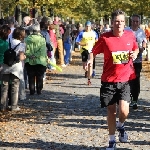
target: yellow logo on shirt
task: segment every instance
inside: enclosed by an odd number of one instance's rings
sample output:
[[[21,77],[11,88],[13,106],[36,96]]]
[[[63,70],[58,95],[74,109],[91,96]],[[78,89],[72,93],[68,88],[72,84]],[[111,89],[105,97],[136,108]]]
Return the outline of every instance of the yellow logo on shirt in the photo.
[[[112,52],[113,62],[113,64],[124,64],[129,62],[129,51],[118,51],[116,52]]]
[[[85,44],[88,43],[88,45],[82,47],[88,50],[90,53],[95,43],[96,35],[94,31],[92,30],[89,32],[83,32],[83,36],[81,42],[81,43]],[[83,52],[82,48],[81,50],[81,54]]]

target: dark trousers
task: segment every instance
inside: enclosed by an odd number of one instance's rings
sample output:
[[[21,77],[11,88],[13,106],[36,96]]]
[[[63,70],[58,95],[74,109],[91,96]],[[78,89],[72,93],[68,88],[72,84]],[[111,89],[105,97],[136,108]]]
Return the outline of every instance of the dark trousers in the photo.
[[[43,77],[46,70],[46,67],[42,65],[39,64],[35,65],[31,65],[28,63],[25,64],[26,68],[28,77],[29,86],[30,94],[34,94],[35,92],[35,84],[36,82],[36,86],[37,94],[40,94],[43,87]]]
[[[12,98],[11,98],[11,88],[12,88],[12,85],[11,82],[9,83],[9,89],[8,89],[8,106],[11,106],[11,101],[12,101]],[[27,71],[26,71],[26,68],[24,67],[24,81],[25,81],[25,87],[27,89]],[[20,85],[19,88],[20,88]],[[21,81],[20,82],[21,82]],[[20,92],[20,91],[19,91]],[[20,93],[19,94],[20,94]]]
[[[95,57],[93,60],[93,69],[95,69]]]
[[[140,92],[140,74],[142,67],[142,63],[134,63],[134,67],[136,75],[136,78],[130,82],[131,92],[132,100],[136,102],[138,101],[138,99]]]
[[[25,85],[25,89],[27,89],[28,80],[26,67],[24,65],[24,77]]]

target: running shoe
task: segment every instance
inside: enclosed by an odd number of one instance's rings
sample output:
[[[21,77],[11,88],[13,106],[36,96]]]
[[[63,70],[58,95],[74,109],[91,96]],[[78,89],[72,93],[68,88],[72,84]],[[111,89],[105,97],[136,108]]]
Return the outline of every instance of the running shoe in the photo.
[[[91,81],[89,79],[88,81],[88,85],[91,85]]]
[[[138,109],[137,103],[135,102],[132,107],[134,109]]]
[[[109,146],[105,149],[108,150],[116,150],[116,141],[109,141]]]
[[[93,71],[92,76],[93,79],[96,75],[95,71]]]
[[[130,101],[132,102],[128,105],[134,109],[138,109],[137,102],[133,101]]]
[[[125,130],[124,125],[121,127],[117,127],[117,131],[119,132],[119,141],[122,143],[126,143],[128,140],[128,136]]]

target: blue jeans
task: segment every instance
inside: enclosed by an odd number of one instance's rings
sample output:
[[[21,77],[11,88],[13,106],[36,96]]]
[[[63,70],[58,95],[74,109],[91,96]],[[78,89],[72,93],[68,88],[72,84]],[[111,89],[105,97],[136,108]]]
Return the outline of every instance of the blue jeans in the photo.
[[[65,64],[69,64],[70,57],[71,45],[72,44],[64,44],[64,47],[66,54],[64,58],[65,62]]]

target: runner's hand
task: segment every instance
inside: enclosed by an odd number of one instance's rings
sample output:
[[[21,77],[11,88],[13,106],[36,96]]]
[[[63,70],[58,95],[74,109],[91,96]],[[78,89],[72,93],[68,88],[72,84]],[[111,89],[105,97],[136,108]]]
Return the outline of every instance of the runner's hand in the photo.
[[[130,59],[131,57],[134,61],[136,59],[138,54],[137,53],[136,51],[131,51],[130,54]]]
[[[93,64],[93,60],[91,59],[90,58],[87,62],[87,67],[90,63],[91,66]]]

